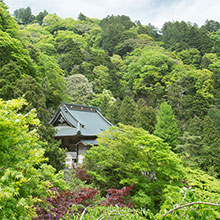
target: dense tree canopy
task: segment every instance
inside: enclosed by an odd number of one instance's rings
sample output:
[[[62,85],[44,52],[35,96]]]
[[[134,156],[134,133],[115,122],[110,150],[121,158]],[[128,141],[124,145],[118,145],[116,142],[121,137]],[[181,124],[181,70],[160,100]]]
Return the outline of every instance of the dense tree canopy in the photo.
[[[134,182],[135,193],[134,191],[133,199],[134,203],[143,207],[152,207],[157,208],[163,197],[163,190],[170,185],[174,186],[181,185],[180,180],[184,179],[183,168],[177,155],[172,152],[167,144],[163,143],[162,139],[155,137],[157,136],[150,135],[147,131],[129,126],[120,125],[119,128],[115,127],[110,128],[110,130],[103,133],[98,140],[99,145],[91,148],[87,153],[85,163],[90,175],[94,176],[96,182],[104,188],[114,187],[118,188],[124,185],[129,185]]]
[[[63,175],[60,173],[55,175],[55,169],[51,166],[41,163],[45,161],[43,144],[47,144],[40,141],[36,129],[39,125],[39,121],[36,117],[36,114],[33,110],[24,115],[20,113],[18,113],[24,104],[27,105],[23,100],[13,100],[5,102],[0,99],[0,128],[1,132],[0,143],[0,154],[1,158],[0,165],[0,188],[1,216],[2,219],[17,219],[21,218],[25,219],[29,219],[35,215],[35,211],[33,205],[39,202],[39,198],[48,195],[48,189],[55,185],[65,186],[65,182],[61,179]]]
[[[0,1],[0,98],[5,99],[1,103],[2,134],[0,136],[3,148],[0,152],[3,157],[0,173],[4,178],[0,178],[0,199],[4,207],[4,215],[9,219],[18,219],[18,213],[28,216],[25,208],[34,205],[31,195],[47,194],[43,187],[44,183],[43,166],[49,173],[55,171],[45,163],[53,165],[57,171],[64,168],[65,151],[59,148],[60,143],[53,139],[54,131],[49,122],[60,102],[71,102],[99,107],[103,115],[116,126],[121,123],[132,126],[121,126],[113,128],[100,138],[100,146],[91,148],[86,164],[94,178],[94,184],[98,184],[102,192],[108,187],[122,187],[134,182],[135,184],[130,196],[133,202],[140,207],[147,207],[153,211],[161,209],[160,214],[175,219],[180,219],[184,215],[189,218],[220,218],[213,209],[200,207],[197,203],[194,209],[182,209],[167,215],[164,210],[173,209],[176,203],[183,205],[198,199],[214,202],[219,191],[218,185],[220,161],[219,143],[220,137],[220,70],[220,21],[208,20],[201,26],[183,21],[166,22],[160,30],[150,24],[143,24],[139,21],[134,22],[126,15],[111,15],[102,19],[90,18],[80,12],[78,19],[68,18],[64,19],[55,14],[49,14],[45,9],[34,16],[30,7],[17,9],[12,17],[3,1]],[[27,141],[40,152],[35,161],[32,147],[24,154],[18,155],[26,168],[17,167],[15,152],[27,147]],[[37,138],[34,131],[36,121],[32,114],[34,108],[40,124]],[[28,103],[22,107],[20,101],[7,101],[23,96]],[[33,173],[34,184],[25,188],[23,180],[28,182]],[[14,214],[6,210],[6,203],[11,205],[10,209],[15,210]],[[214,194],[207,194],[207,184]],[[11,116],[7,121],[5,108]],[[40,179],[34,179],[38,171]],[[150,214],[143,211],[149,219]],[[18,134],[17,140],[12,134]],[[149,134],[155,134],[163,139],[157,137]],[[188,190],[178,186],[185,186]],[[10,136],[7,132],[12,132]],[[32,166],[32,171],[28,170]]]

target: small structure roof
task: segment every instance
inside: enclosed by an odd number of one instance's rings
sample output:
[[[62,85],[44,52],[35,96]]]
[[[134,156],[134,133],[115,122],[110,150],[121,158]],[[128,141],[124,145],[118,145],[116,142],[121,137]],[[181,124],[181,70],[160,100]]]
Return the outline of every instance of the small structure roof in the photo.
[[[57,131],[54,137],[74,136],[78,135],[86,137],[90,137],[90,136],[94,137],[96,136],[104,130],[108,129],[112,125],[108,120],[103,117],[98,108],[94,107],[80,105],[63,103],[58,107],[58,110],[54,117],[51,119],[50,123],[54,126]]]

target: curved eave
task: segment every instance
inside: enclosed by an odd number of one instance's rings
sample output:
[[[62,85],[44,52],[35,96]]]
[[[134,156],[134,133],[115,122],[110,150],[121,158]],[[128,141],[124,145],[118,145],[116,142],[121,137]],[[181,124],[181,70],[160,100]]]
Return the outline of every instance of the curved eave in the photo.
[[[71,113],[70,113],[68,109],[65,105],[61,104],[58,108],[58,110],[55,115],[50,121],[49,123],[53,125],[55,124],[59,117],[61,115],[64,119],[68,125],[75,127],[77,127],[77,123],[81,123],[79,122],[78,122],[76,118],[73,117]],[[74,123],[67,118],[66,115],[67,113],[69,116],[70,117],[76,122]],[[64,108],[66,109],[63,109]],[[66,111],[68,112],[65,112]]]
[[[57,120],[60,114],[60,106],[61,106],[60,104],[56,113],[53,117],[49,122],[49,123],[53,125]]]
[[[96,111],[99,116],[111,126],[113,126],[113,124],[106,119],[101,113],[101,112],[97,110],[98,111]]]
[[[64,103],[61,107],[61,112],[62,112],[65,118],[71,125],[76,127],[78,123],[81,125],[82,125],[71,113],[68,108]],[[67,113],[70,117],[71,118],[77,123],[75,124],[74,124],[70,121],[69,121],[67,117],[65,117],[65,116]]]

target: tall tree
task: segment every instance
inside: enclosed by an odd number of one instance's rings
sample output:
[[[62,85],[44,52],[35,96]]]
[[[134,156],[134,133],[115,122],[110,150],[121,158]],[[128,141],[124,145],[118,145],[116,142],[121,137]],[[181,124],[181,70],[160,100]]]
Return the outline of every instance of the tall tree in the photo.
[[[134,101],[131,97],[127,96],[125,96],[121,104],[119,111],[119,117],[120,123],[127,125],[133,125],[135,123],[135,119],[136,105]]]
[[[150,133],[152,134],[154,130],[156,122],[156,115],[155,111],[152,107],[148,107],[146,104],[146,101],[143,99],[141,98],[137,100],[136,106],[137,104],[136,108],[135,117],[135,121],[134,125],[137,127],[140,127],[146,130]]]
[[[21,8],[14,11],[14,15],[17,20],[19,24],[23,24],[25,25],[30,23],[33,22],[35,17],[34,16],[33,14],[32,16],[32,12],[30,7],[26,7],[28,8]]]
[[[202,136],[204,144],[204,149],[203,162],[201,165],[202,169],[209,173],[210,174],[219,178],[220,178],[220,132],[216,129],[215,125],[212,120],[209,116],[206,116],[203,121],[203,136]]]
[[[29,104],[23,108],[23,112],[28,114],[28,112],[29,112],[35,108],[37,111],[37,115],[40,120],[41,124],[40,128],[39,129],[40,140],[45,141],[48,143],[44,146],[45,150],[45,156],[49,158],[48,163],[50,164],[59,171],[63,169],[64,168],[64,164],[65,158],[66,157],[65,150],[60,149],[59,147],[60,143],[53,138],[51,137],[53,136],[55,132],[53,128],[49,123],[50,118],[50,114],[47,108],[46,107],[46,98],[43,92],[43,90],[41,86],[37,83],[35,79],[29,76],[22,79],[18,80],[14,90],[15,96],[18,97],[24,96],[26,100],[27,100]]]
[[[155,127],[154,134],[155,135],[161,138],[170,145],[173,150],[174,150],[178,143],[179,131],[179,130],[176,123],[173,112],[171,107],[168,103],[164,102],[160,104],[160,107],[157,113],[157,122]]]
[[[108,106],[105,116],[113,125],[117,125],[120,121],[119,114],[121,104],[121,100],[118,98],[117,97],[116,101],[115,101]]]
[[[42,25],[43,24],[43,20],[46,15],[48,15],[48,13],[45,9],[43,12],[39,12],[39,13],[35,18],[38,24]]]

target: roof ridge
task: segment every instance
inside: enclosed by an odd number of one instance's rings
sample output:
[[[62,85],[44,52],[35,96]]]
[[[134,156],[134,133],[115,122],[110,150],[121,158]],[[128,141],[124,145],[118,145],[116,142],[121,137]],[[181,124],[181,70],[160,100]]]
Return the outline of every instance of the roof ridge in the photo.
[[[78,124],[81,126],[85,126],[80,122],[79,121],[79,120],[74,117],[69,110],[65,103],[62,103],[64,108],[65,108],[65,110],[69,113],[70,117],[74,119],[77,123],[76,128],[77,126],[77,130],[79,130]]]
[[[78,108],[82,107],[84,111],[84,108],[88,109],[92,109],[100,111],[100,109],[98,107],[85,105],[77,104],[66,103],[62,102],[62,106],[63,105],[67,106],[67,108],[71,108],[71,106],[74,107],[80,107]],[[80,108],[79,110],[81,110]]]

